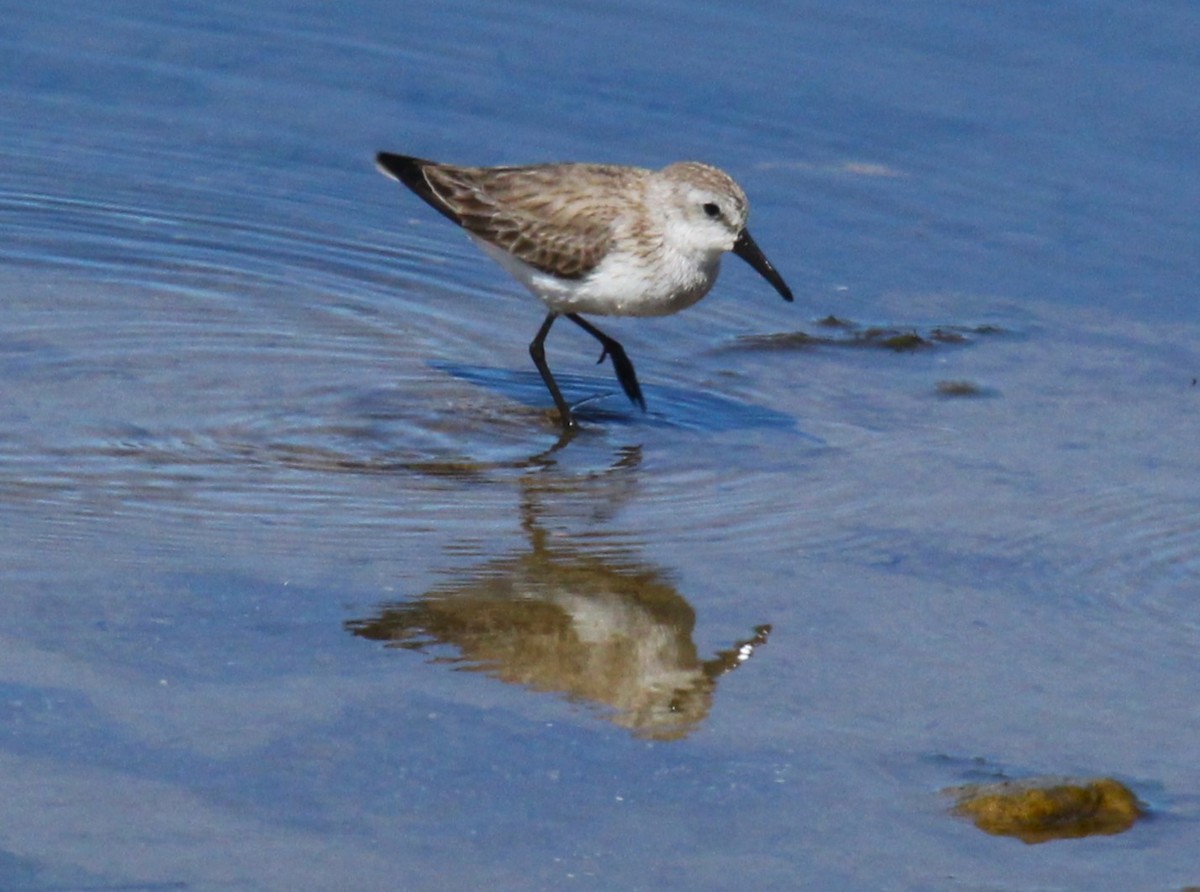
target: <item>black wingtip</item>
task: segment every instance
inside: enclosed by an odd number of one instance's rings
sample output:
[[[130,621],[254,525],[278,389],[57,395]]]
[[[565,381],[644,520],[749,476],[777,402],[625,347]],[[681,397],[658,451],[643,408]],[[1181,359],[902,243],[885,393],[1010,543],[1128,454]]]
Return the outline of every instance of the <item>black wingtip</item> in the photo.
[[[433,162],[425,159],[386,152],[378,152],[375,158],[377,168],[387,176],[403,184],[446,218],[461,226],[462,222],[458,215],[432,187],[426,174],[426,168],[440,166]]]
[[[375,159],[377,167],[381,172],[415,190],[415,183],[423,183],[424,179],[423,168],[429,162],[419,158],[380,151],[376,154]]]

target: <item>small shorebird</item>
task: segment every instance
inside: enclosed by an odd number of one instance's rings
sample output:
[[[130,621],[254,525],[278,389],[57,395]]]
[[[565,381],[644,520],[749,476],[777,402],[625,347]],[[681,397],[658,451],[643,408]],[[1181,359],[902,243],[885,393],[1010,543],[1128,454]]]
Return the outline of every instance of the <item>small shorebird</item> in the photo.
[[[610,358],[619,382],[629,399],[645,411],[645,402],[632,364],[620,343],[582,318],[581,314],[643,316],[671,315],[699,301],[716,281],[721,255],[731,250],[761,274],[789,302],[792,292],[747,231],[748,201],[742,189],[722,170],[697,162],[679,162],[658,170],[599,164],[569,163],[492,167],[461,167],[381,151],[375,159],[381,172],[407,186],[437,211],[466,230],[473,240],[546,305],[549,311],[528,350],[557,407],[564,429],[577,424],[545,360],[544,341],[553,323],[561,314],[598,340],[603,347],[599,361]]]

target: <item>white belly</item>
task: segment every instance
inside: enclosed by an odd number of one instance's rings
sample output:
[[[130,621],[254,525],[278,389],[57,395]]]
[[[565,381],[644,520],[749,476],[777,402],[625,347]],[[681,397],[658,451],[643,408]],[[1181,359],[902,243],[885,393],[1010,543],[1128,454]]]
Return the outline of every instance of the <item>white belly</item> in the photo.
[[[502,249],[472,235],[476,243],[554,312],[602,315],[649,316],[669,315],[691,306],[705,296],[715,282],[719,269],[719,255],[703,268],[684,262],[683,258],[663,259],[653,265],[634,254],[610,254],[586,276],[578,279],[562,279],[535,269]]]

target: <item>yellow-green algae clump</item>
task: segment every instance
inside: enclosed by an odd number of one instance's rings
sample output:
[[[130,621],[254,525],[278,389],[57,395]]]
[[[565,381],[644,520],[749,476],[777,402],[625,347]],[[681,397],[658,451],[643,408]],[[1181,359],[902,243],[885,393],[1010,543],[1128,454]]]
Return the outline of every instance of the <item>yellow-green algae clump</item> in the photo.
[[[982,830],[990,834],[1016,837],[1029,844],[1095,835],[1113,835],[1129,829],[1142,814],[1141,805],[1132,791],[1119,781],[1109,778],[1083,779],[1048,778],[1043,777],[951,788],[944,791],[957,799],[951,813],[969,818]]]

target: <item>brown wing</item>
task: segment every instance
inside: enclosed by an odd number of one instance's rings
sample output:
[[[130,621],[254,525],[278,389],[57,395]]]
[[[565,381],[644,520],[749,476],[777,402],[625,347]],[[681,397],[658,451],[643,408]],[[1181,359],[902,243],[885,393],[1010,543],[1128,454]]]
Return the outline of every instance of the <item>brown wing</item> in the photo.
[[[580,278],[592,270],[607,252],[612,236],[612,225],[620,210],[619,198],[642,174],[635,169],[579,164],[556,164],[521,167],[466,168],[383,154],[377,159],[383,170],[407,185],[434,208],[475,235],[506,250],[535,269],[565,278]]]

